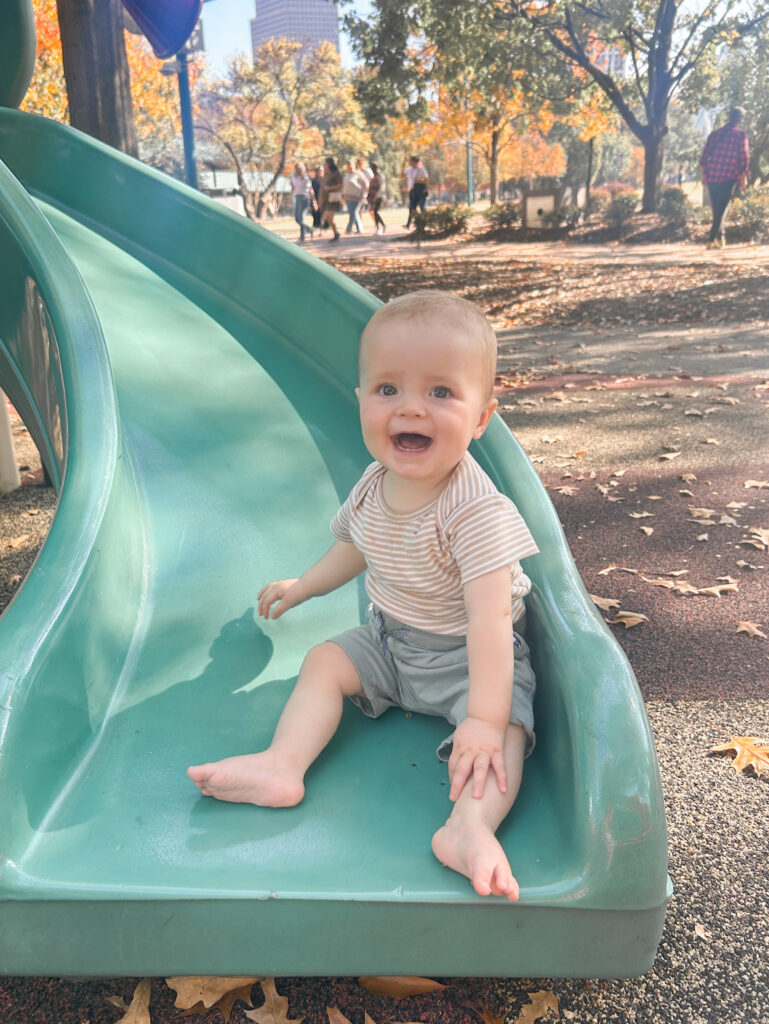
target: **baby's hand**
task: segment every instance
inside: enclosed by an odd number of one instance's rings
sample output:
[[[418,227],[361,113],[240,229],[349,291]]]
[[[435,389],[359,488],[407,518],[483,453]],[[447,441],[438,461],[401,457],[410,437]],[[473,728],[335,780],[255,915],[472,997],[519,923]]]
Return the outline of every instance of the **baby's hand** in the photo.
[[[500,793],[505,793],[507,788],[507,779],[503,753],[505,730],[483,720],[469,716],[460,723],[454,734],[452,753],[449,762],[449,776],[451,783],[449,799],[456,802],[472,775],[472,796],[476,798],[482,797],[485,787],[487,775],[491,769],[496,775],[497,783]]]
[[[300,579],[288,579],[269,583],[258,593],[258,614],[266,619],[277,619],[288,610],[307,599],[304,586]],[[276,605],[273,610],[272,605]]]

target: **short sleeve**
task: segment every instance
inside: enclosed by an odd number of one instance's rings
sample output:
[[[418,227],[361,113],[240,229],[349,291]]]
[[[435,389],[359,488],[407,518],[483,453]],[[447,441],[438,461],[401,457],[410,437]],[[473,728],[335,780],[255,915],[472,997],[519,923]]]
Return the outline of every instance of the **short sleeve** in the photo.
[[[352,542],[350,531],[350,522],[353,499],[352,492],[333,518],[330,524],[330,529],[333,535],[337,540],[349,543]]]
[[[461,504],[451,515],[445,524],[444,531],[449,550],[457,565],[462,585],[480,576],[506,565],[512,566],[526,557],[537,554],[538,548],[526,524],[512,501],[502,494],[494,493],[479,496]]]

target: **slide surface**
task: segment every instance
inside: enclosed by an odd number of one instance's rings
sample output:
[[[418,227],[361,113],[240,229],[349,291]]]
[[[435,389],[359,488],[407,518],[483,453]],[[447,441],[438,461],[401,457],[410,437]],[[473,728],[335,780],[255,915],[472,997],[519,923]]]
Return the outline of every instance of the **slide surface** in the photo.
[[[97,974],[165,973],[614,975],[639,973],[650,965],[660,935],[668,891],[664,813],[653,746],[633,673],[584,594],[544,488],[500,420],[474,453],[526,516],[544,554],[526,565],[535,585],[528,610],[538,690],[538,747],[527,765],[520,800],[499,834],[522,886],[520,904],[475,896],[465,879],[441,867],[430,854],[429,838],[448,812],[446,773],[433,754],[446,724],[393,711],[374,723],[349,707],[340,732],[310,774],[304,803],[286,811],[225,804],[201,797],[185,775],[186,765],[265,747],[308,647],[361,620],[366,599],[359,580],[270,624],[255,617],[256,594],[266,580],[296,575],[330,545],[329,520],[369,459],[360,439],[354,395],[356,337],[377,302],[326,266],[185,188],[63,126],[0,109],[0,258],[14,268],[0,288],[0,383],[24,414],[61,494],[54,526],[32,572],[0,624],[2,729],[0,733],[0,799],[9,812],[0,847],[0,969],[6,973]]]

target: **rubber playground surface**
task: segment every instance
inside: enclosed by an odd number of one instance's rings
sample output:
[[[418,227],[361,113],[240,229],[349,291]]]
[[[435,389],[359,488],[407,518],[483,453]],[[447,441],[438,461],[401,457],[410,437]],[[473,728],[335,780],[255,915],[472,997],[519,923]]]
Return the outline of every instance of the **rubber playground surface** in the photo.
[[[747,622],[769,634],[767,593],[769,506],[769,333],[765,322],[753,320],[727,325],[654,325],[644,329],[514,328],[500,334],[499,409],[543,475],[588,591],[644,618],[633,626],[611,625],[628,654],[645,697],[656,739],[666,797],[674,894],[655,968],[641,979],[601,982],[553,980],[443,979],[449,986],[437,994],[399,1001],[371,995],[353,979],[276,978],[278,991],[289,998],[290,1016],[321,1024],[328,1006],[338,1006],[354,1024],[362,1024],[364,1009],[374,1021],[476,1022],[483,1007],[514,1022],[530,993],[543,988],[556,994],[562,1019],[581,1021],[761,1022],[766,1016],[769,974],[764,923],[769,908],[769,870],[766,863],[766,780],[733,772],[727,759],[708,756],[708,748],[734,734],[769,738],[769,640],[737,629]],[[137,979],[78,981],[51,979],[0,980],[0,1021],[70,1024],[116,1022],[122,1014],[107,998],[120,993],[129,1003]],[[162,978],[153,980],[150,1010],[154,1024],[182,1019]],[[714,593],[681,592],[653,580],[683,583]],[[243,1024],[245,1007],[236,1003],[230,1020]],[[410,286],[420,283],[415,267]],[[217,1010],[205,1019],[221,1020]]]

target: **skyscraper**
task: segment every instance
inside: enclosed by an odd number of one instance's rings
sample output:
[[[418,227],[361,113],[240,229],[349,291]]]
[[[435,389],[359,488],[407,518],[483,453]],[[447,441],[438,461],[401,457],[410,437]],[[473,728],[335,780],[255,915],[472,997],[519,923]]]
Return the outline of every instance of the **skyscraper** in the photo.
[[[253,52],[269,38],[284,37],[297,41],[308,47],[316,46],[323,40],[329,41],[339,50],[337,5],[335,0],[256,0],[256,17],[250,21]]]

